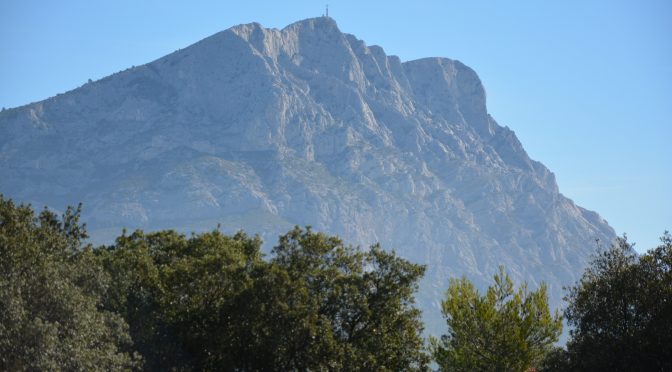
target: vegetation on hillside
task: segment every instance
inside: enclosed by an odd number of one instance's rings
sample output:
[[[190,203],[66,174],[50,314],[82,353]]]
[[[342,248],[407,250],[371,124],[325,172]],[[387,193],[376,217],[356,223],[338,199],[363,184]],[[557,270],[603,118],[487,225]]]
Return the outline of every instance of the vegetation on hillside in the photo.
[[[661,245],[638,257],[625,236],[619,239],[608,249],[596,255],[580,280],[570,288],[566,299],[568,304],[565,314],[568,324],[572,327],[566,349],[557,349],[547,358],[546,369],[561,371],[571,370],[654,371],[672,371],[672,236],[666,232],[661,238]]]
[[[132,351],[132,342],[126,322],[120,314],[102,309],[101,305],[111,283],[109,275],[98,265],[96,256],[90,246],[83,247],[81,241],[87,236],[79,221],[79,209],[68,208],[61,220],[46,209],[36,217],[29,206],[18,206],[0,196],[0,370],[7,371],[37,370],[42,371],[65,370],[114,370],[133,369],[139,366],[139,359]]]
[[[517,291],[509,277],[500,266],[500,273],[494,276],[494,285],[488,288],[484,295],[480,295],[471,282],[465,278],[451,280],[445,299],[442,304],[442,311],[447,321],[449,332],[438,340],[432,339],[432,353],[441,371],[523,371],[530,367],[538,366],[557,341],[562,329],[562,322],[559,314],[551,315],[548,304],[546,288],[543,284],[537,291],[528,291],[524,283]]]
[[[375,245],[364,250],[345,245],[339,238],[296,227],[281,237],[268,256],[263,256],[260,239],[241,232],[229,237],[217,230],[187,237],[174,231],[122,233],[111,246],[93,247],[85,243],[86,228],[79,220],[81,208],[68,208],[61,218],[46,209],[36,216],[30,206],[18,205],[0,196],[0,370],[427,370],[432,357],[441,370],[546,370],[633,369],[670,370],[672,334],[672,238],[666,233],[659,247],[638,258],[624,238],[596,258],[580,280],[568,293],[569,305],[564,315],[573,328],[567,348],[553,348],[561,329],[560,316],[549,311],[545,286],[529,292],[524,282],[517,290],[502,267],[482,296],[466,278],[452,280],[442,305],[449,332],[426,347],[422,336],[423,326],[413,298],[425,269]]]

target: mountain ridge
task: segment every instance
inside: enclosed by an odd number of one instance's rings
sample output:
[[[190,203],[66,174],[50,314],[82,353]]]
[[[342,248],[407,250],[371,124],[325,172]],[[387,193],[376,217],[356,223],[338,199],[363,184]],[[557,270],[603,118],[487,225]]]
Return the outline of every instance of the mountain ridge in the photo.
[[[530,158],[511,129],[499,125],[487,112],[485,88],[474,71],[457,60],[435,57],[405,62],[340,30],[332,18],[322,17],[296,22],[280,30],[264,28],[258,23],[235,26],[149,63],[114,74],[53,98],[0,112],[0,169],[3,175],[0,190],[18,200],[59,207],[83,201],[92,233],[103,241],[119,234],[122,227],[211,229],[220,221],[225,228],[260,232],[270,242],[294,224],[311,225],[320,230],[342,236],[345,241],[364,246],[378,242],[412,260],[430,265],[421,296],[423,307],[438,317],[436,305],[449,276],[466,274],[479,284],[487,283],[501,263],[519,280],[548,282],[553,304],[560,305],[561,287],[575,281],[594,248],[594,239],[609,241],[616,234],[599,215],[579,207],[560,193],[552,171]]]

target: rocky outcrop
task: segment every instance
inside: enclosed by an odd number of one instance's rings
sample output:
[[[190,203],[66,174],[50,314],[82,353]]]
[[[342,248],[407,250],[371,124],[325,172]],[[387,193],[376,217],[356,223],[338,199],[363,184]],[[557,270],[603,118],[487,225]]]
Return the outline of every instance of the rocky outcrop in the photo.
[[[50,99],[0,112],[0,191],[17,200],[59,208],[82,201],[93,238],[100,243],[119,234],[122,227],[152,229],[177,227],[185,231],[213,229],[219,222],[228,232],[240,229],[262,234],[270,243],[293,225],[311,224],[315,229],[339,235],[348,242],[365,246],[377,242],[414,261],[429,265],[420,298],[431,329],[440,317],[437,305],[451,275],[466,275],[482,285],[504,264],[517,280],[526,280],[533,285],[546,280],[554,304],[559,305],[563,287],[576,279],[595,247],[594,239],[611,240],[615,233],[597,214],[584,210],[559,193],[553,174],[540,163],[530,159],[511,129],[499,125],[487,114],[485,90],[475,72],[460,62],[444,58],[429,58],[406,62],[341,31],[330,17],[303,20],[278,31],[253,24],[236,26],[148,64],[120,72]]]

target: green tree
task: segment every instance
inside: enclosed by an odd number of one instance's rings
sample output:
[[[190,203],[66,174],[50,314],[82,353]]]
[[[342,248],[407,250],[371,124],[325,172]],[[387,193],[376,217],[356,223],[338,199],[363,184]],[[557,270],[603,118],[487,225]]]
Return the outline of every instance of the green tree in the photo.
[[[280,322],[269,319],[269,324],[282,326],[270,332],[281,337],[271,339],[274,344],[266,350],[278,350],[272,363],[280,369],[409,370],[425,369],[429,357],[423,352],[422,327],[420,312],[414,305],[414,295],[424,271],[423,266],[413,264],[396,256],[393,252],[384,252],[377,244],[364,251],[345,245],[335,237],[296,228],[280,238],[279,243],[273,250],[273,257],[269,263],[272,280],[288,281],[288,285],[274,287],[280,292],[271,296],[276,311],[272,313]]]
[[[548,304],[546,288],[543,284],[537,291],[529,292],[525,283],[517,291],[502,267],[494,278],[495,284],[487,289],[486,295],[481,295],[471,282],[465,278],[451,280],[445,299],[442,304],[442,310],[450,331],[439,340],[431,339],[433,355],[441,370],[470,371],[521,371],[537,366],[552,349],[562,330],[561,317],[557,314],[551,315]]]
[[[105,306],[127,318],[136,349],[144,356],[148,369],[211,370],[370,370],[409,370],[425,368],[429,358],[423,351],[422,326],[412,298],[425,268],[410,263],[375,246],[365,252],[345,245],[337,238],[296,228],[280,238],[269,260],[264,260],[260,251],[261,241],[241,233],[229,237],[217,231],[186,237],[171,231],[146,234],[140,231],[118,238],[114,246],[99,250],[99,258],[114,280]]]
[[[251,274],[261,262],[260,240],[240,233],[230,237],[216,231],[186,237],[173,231],[162,231],[146,234],[139,230],[129,235],[123,235],[117,239],[115,245],[99,250],[98,255],[103,265],[113,278],[113,284],[105,305],[111,310],[120,313],[127,319],[136,348],[145,358],[147,368],[153,370],[181,370],[220,369],[231,364],[236,356],[231,350],[244,330],[244,325],[235,323],[231,319],[237,311],[241,311],[239,294],[251,284]]]
[[[139,360],[125,351],[132,345],[124,320],[116,314],[99,308],[110,279],[95,263],[95,258],[90,247],[82,247],[82,239],[86,238],[85,227],[79,223],[80,209],[68,208],[61,219],[46,209],[36,218],[30,206],[18,205],[0,196],[0,370],[123,370],[137,368]]]
[[[564,357],[564,365],[556,363],[559,367],[554,369],[595,370],[672,370],[672,274],[672,237],[666,232],[661,239],[661,245],[638,257],[626,237],[618,238],[610,248],[598,254],[585,271],[580,281],[570,288],[566,299],[569,303],[566,313],[568,324],[573,327],[567,347],[567,351],[560,355]]]

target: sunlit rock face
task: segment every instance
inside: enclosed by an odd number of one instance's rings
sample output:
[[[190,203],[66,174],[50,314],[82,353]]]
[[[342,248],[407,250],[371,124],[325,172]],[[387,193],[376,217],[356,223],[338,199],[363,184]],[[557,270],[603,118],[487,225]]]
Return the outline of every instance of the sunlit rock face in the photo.
[[[109,242],[125,228],[177,228],[186,232],[214,229],[219,222],[227,233],[240,229],[262,235],[271,246],[278,235],[296,224],[341,236],[346,242],[364,246],[377,242],[411,260],[429,265],[419,298],[432,333],[441,316],[437,306],[450,276],[466,275],[482,287],[502,264],[516,279],[535,284],[548,283],[553,304],[559,305],[563,286],[575,281],[595,247],[595,239],[610,241],[615,233],[600,216],[577,206],[559,192],[553,174],[542,164],[530,159],[511,129],[499,125],[487,112],[485,91],[475,71],[457,61],[438,57],[405,62],[340,30],[330,17],[302,20],[281,30],[267,29],[256,23],[236,26],[148,64],[132,68],[49,99],[0,113],[0,192],[18,201],[60,209],[69,204],[84,203],[84,218],[95,242]]]

